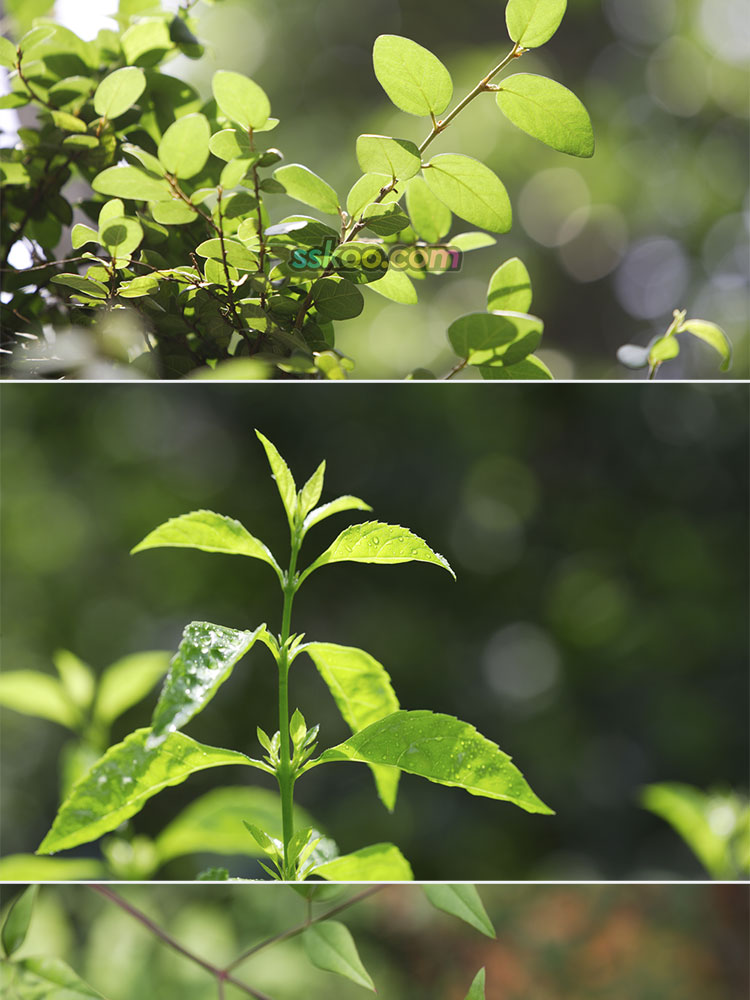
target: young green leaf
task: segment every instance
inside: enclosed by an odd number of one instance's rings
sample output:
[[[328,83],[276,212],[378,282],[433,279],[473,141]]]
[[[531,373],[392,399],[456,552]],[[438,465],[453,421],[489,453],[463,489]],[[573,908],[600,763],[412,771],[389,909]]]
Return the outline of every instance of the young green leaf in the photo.
[[[398,710],[399,704],[386,669],[373,657],[361,649],[328,643],[310,643],[305,645],[304,650],[311,658],[329,689],[343,717],[354,733],[376,721]],[[399,778],[398,768],[376,766],[371,767],[379,795],[389,811],[394,811]]]
[[[60,882],[101,880],[106,877],[106,868],[100,861],[89,858],[41,858],[31,854],[15,854],[6,856],[0,859],[0,882]]]
[[[395,35],[380,35],[375,42],[373,50],[373,64],[376,77],[394,105],[405,112],[418,116],[440,115],[447,109],[453,94],[453,84],[449,71],[433,53],[410,39]]]
[[[471,884],[435,884],[422,886],[425,894],[433,906],[466,922],[487,936],[492,938],[496,937],[494,929],[485,909],[476,887]]]
[[[122,35],[120,40],[123,52],[128,63],[133,64],[137,62],[145,66],[153,66],[162,60],[165,54],[174,46],[170,37],[168,25],[163,18],[152,17],[144,19],[130,26]]]
[[[459,234],[451,238],[450,243],[451,246],[464,252],[469,252],[475,250],[484,248],[495,245],[498,241],[493,237],[486,233],[473,231]]]
[[[364,307],[364,300],[362,294],[357,287],[350,282],[342,278],[327,277],[318,279],[312,287],[313,299],[318,314],[326,320],[337,320],[341,321],[354,318],[360,314]]]
[[[146,749],[152,749],[163,743],[168,734],[180,729],[209,703],[218,689],[228,678],[237,662],[251,649],[264,625],[253,631],[240,631],[204,622],[193,622],[186,627],[177,652],[171,663],[169,671],[152,719],[152,732],[146,743]]]
[[[406,188],[406,206],[412,225],[420,237],[430,243],[436,243],[443,239],[450,230],[452,219],[451,210],[439,199],[432,193],[422,176],[410,178]]]
[[[326,466],[325,460],[320,463],[316,470],[300,491],[298,502],[298,515],[300,519],[304,520],[313,509],[320,498],[322,491]]]
[[[254,155],[258,156],[260,154],[253,154],[248,135],[235,129],[224,129],[212,135],[209,141],[209,149],[215,156],[228,162],[237,159],[251,159]]]
[[[156,840],[156,847],[161,863],[190,854],[205,853],[256,857],[261,854],[254,841],[248,837],[242,821],[246,821],[266,831],[270,837],[278,839],[282,837],[280,797],[277,792],[261,788],[241,786],[216,788],[194,800],[163,829]],[[296,830],[316,826],[309,814],[297,805],[294,810],[294,823]]]
[[[270,102],[264,91],[252,80],[238,72],[219,70],[214,75],[212,81],[212,91],[218,106],[225,116],[240,125],[245,130],[262,128],[268,121],[270,113]]]
[[[129,655],[108,666],[101,675],[93,711],[93,718],[107,726],[115,719],[146,696],[168,669],[171,653],[164,651],[149,651]]]
[[[157,749],[147,749],[150,729],[139,729],[111,748],[74,787],[60,808],[51,828],[38,849],[37,854],[49,854],[87,843],[116,828],[120,823],[139,812],[147,800],[166,787],[180,784],[196,771],[232,764],[258,766],[244,754],[200,744],[181,733],[171,733]]]
[[[455,578],[455,574],[445,557],[431,550],[423,540],[405,528],[378,522],[366,522],[349,526],[334,541],[302,574],[302,579],[321,566],[336,562],[347,561],[384,564],[395,564],[413,561],[433,563],[445,569]]]
[[[356,142],[356,155],[363,173],[390,175],[395,178],[404,179],[414,177],[421,169],[421,157],[418,147],[412,141],[377,135],[360,135]]]
[[[730,370],[732,362],[732,346],[724,330],[716,324],[700,319],[689,319],[681,324],[677,332],[688,332],[711,346],[722,357],[721,371],[725,372]]]
[[[9,957],[23,945],[28,931],[39,886],[32,884],[14,899],[6,916],[0,934],[5,955]]]
[[[68,965],[58,958],[34,957],[11,964],[0,964],[0,986],[9,986],[11,980],[15,991],[10,997],[17,997],[21,1000],[77,1000],[105,1000],[102,994],[83,981]]]
[[[648,357],[648,361],[650,365],[655,366],[672,359],[678,356],[680,352],[680,345],[675,335],[656,338],[650,346]]]
[[[277,574],[281,572],[271,552],[264,544],[249,533],[239,521],[207,510],[200,510],[173,518],[156,528],[131,550],[131,554],[156,547],[181,547],[194,548],[209,552],[244,555],[265,561],[275,569]]]
[[[94,96],[94,109],[97,114],[111,120],[118,117],[131,108],[143,92],[146,86],[146,77],[141,69],[132,66],[118,69],[106,76],[97,87]]]
[[[417,292],[411,280],[403,271],[395,270],[390,268],[382,278],[368,284],[368,288],[390,300],[405,305],[416,304],[418,300]]]
[[[449,340],[456,353],[473,365],[508,366],[518,363],[535,350],[541,340],[544,323],[536,317],[517,313],[475,313],[460,318],[452,323],[448,330]]]
[[[57,723],[70,729],[75,729],[79,720],[79,714],[63,686],[57,679],[49,675],[30,670],[0,671],[0,705],[23,714],[45,719]]]
[[[531,280],[527,268],[519,258],[515,257],[504,262],[493,274],[489,284],[487,300],[487,307],[489,311],[498,310],[511,311],[519,313],[528,313],[532,300]]]
[[[543,45],[555,34],[566,11],[567,0],[509,0],[506,10],[506,23],[511,40],[525,48],[533,48]]]
[[[169,173],[181,179],[189,178],[199,173],[204,167],[209,155],[209,142],[212,135],[208,121],[203,114],[195,113],[178,118],[165,132],[158,147],[158,158]]]
[[[86,711],[90,707],[94,693],[96,681],[95,676],[90,667],[72,653],[66,650],[58,650],[52,658],[69,699],[80,709]]]
[[[465,1000],[485,1000],[485,970],[483,967],[477,974],[474,979]]]
[[[260,431],[256,430],[256,435],[263,446],[286,513],[290,527],[294,527],[297,505],[297,490],[295,481],[287,464],[271,441],[266,438]]]
[[[6,37],[0,35],[0,65],[10,69],[15,67],[17,60],[17,53],[16,46]]]
[[[497,93],[497,103],[504,115],[520,129],[554,149],[579,157],[587,158],[593,156],[595,143],[590,117],[581,101],[569,90],[550,78],[529,74],[517,74],[503,80]]]
[[[346,882],[380,882],[413,881],[413,873],[410,865],[396,846],[388,843],[380,843],[369,846],[320,864],[313,868],[309,874],[331,881]]]
[[[362,963],[352,936],[347,927],[341,923],[333,920],[326,920],[311,926],[303,933],[302,938],[305,950],[310,960],[317,968],[335,973],[350,980],[376,993],[373,982]]]
[[[339,199],[334,189],[321,178],[308,168],[299,164],[290,164],[274,170],[274,177],[285,188],[287,195],[303,203],[320,210],[325,213],[338,216],[339,212]]]
[[[433,158],[423,171],[424,178],[432,193],[458,216],[468,222],[494,232],[508,232],[512,223],[512,209],[506,189],[496,174],[482,163],[474,158],[458,154],[442,154]]]
[[[359,498],[347,495],[340,497],[321,506],[310,512],[305,518],[303,524],[303,534],[307,532],[311,527],[334,514],[351,510],[371,511],[372,507]]]
[[[441,784],[462,787],[471,794],[510,802],[531,813],[553,814],[551,810],[533,793],[518,769],[511,762],[511,758],[469,724],[447,715],[423,711],[398,711],[355,734],[343,743],[327,750],[313,764],[337,760],[391,765]]]
[[[108,167],[93,179],[92,184],[94,191],[106,195],[140,201],[170,201],[172,197],[172,192],[166,180],[156,176],[140,168],[130,165]]]
[[[512,365],[481,365],[477,369],[484,380],[554,380],[554,376],[548,367],[536,355],[531,355]]]

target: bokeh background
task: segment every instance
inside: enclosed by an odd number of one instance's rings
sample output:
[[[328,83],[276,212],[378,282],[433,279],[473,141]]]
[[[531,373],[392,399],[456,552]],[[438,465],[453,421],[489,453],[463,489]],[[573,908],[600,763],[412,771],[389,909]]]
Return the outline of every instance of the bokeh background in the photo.
[[[556,817],[542,817],[406,775],[393,817],[381,807],[366,769],[346,764],[315,769],[296,786],[299,800],[346,851],[386,839],[399,845],[420,879],[705,877],[695,858],[666,824],[638,807],[638,789],[647,782],[668,781],[748,791],[747,668],[748,528],[747,389],[730,385],[513,386],[353,385],[334,390],[315,385],[62,385],[6,383],[0,394],[2,424],[3,668],[51,671],[54,650],[70,649],[99,671],[128,652],[176,648],[185,623],[202,619],[242,629],[266,621],[278,631],[281,596],[270,568],[254,560],[170,548],[128,556],[130,548],[167,517],[204,507],[238,518],[285,560],[288,544],[284,514],[253,426],[274,440],[301,484],[324,457],[329,462],[324,499],[351,492],[372,503],[377,519],[408,526],[451,561],[459,582],[431,566],[332,566],[313,576],[295,601],[294,628],[313,638],[364,647],[389,669],[403,708],[444,711],[470,722],[510,754]],[[58,756],[66,737],[59,727],[5,710],[2,714],[2,854],[33,851],[50,825],[58,803]],[[195,739],[256,754],[255,725],[275,730],[275,667],[263,648],[255,648],[188,731]],[[264,783],[266,776],[227,768],[201,773],[151,800],[133,822],[138,832],[153,835],[199,794],[219,784]],[[322,731],[323,746],[345,739],[347,731],[314,667],[302,656],[292,672],[291,698]],[[302,551],[310,561],[347,523],[342,515],[315,528]],[[155,695],[114,724],[113,741],[148,722]],[[172,861],[162,876],[191,878],[216,857]],[[254,861],[232,859],[232,875],[260,876]]]
[[[398,306],[370,294],[361,318],[339,326],[338,346],[357,360],[356,378],[402,377],[418,365],[445,372],[452,363],[445,330],[461,314],[483,308],[488,278],[502,261],[519,254],[529,267],[535,291],[533,308],[547,323],[541,355],[558,378],[642,378],[618,366],[614,353],[623,342],[643,344],[667,328],[675,307],[722,325],[735,345],[735,368],[729,377],[744,378],[748,372],[748,80],[750,37],[745,0],[570,0],[562,27],[549,44],[525,56],[514,71],[549,74],[577,93],[591,112],[597,138],[596,156],[586,162],[554,152],[515,129],[501,115],[490,95],[474,102],[432,147],[433,152],[460,152],[482,159],[503,178],[514,206],[514,229],[492,248],[467,255],[463,273],[420,282],[420,307]],[[166,68],[169,73],[191,79],[207,96],[215,68],[235,69],[255,77],[269,94],[280,125],[271,138],[290,162],[304,162],[345,194],[359,175],[353,150],[357,134],[377,132],[422,141],[425,122],[394,109],[375,80],[371,62],[372,43],[379,33],[403,33],[435,51],[453,72],[457,95],[467,93],[509,47],[500,0],[432,0],[319,0],[228,0],[210,7],[199,3],[200,34],[210,45],[199,63],[181,57]],[[704,344],[690,342],[659,376],[667,379],[716,377],[717,358]],[[95,33],[114,0],[59,0],[56,11],[75,31]],[[24,22],[50,6],[49,0],[10,0],[17,21]],[[298,203],[277,199],[279,216],[300,210]]]
[[[486,967],[487,1000],[633,1000],[742,1000],[747,994],[747,894],[741,886],[685,886],[669,885],[479,886],[480,894],[497,932],[496,942],[429,906],[419,886],[405,885],[388,888],[340,915],[352,932],[364,963],[386,1000],[463,1000],[478,968]],[[24,953],[61,956],[110,1000],[128,1000],[157,993],[162,1000],[216,1000],[216,990],[208,974],[165,948],[129,916],[84,886],[42,887]],[[229,963],[249,946],[305,920],[305,903],[287,886],[122,886],[118,892],[199,955],[218,964]],[[293,939],[263,951],[239,968],[238,976],[278,1000],[350,1000],[367,995],[361,987],[310,966],[300,941]],[[355,894],[345,887],[337,899],[315,906],[318,914]],[[245,995],[229,987],[226,1000],[236,1000]]]

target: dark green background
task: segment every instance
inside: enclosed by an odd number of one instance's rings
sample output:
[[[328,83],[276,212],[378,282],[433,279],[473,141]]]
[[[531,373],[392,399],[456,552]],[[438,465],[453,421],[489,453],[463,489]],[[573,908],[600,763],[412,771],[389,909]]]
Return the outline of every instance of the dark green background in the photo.
[[[367,769],[345,764],[316,770],[297,785],[299,798],[347,851],[382,839],[398,843],[421,879],[700,876],[700,868],[669,828],[637,807],[637,790],[646,781],[678,780],[701,786],[747,786],[747,390],[728,386],[435,386],[195,385],[6,385],[2,387],[4,668],[50,670],[53,650],[68,647],[98,670],[130,651],[175,647],[185,623],[198,618],[244,629],[265,621],[279,630],[280,594],[271,570],[255,560],[170,549],[128,556],[133,544],[168,517],[203,507],[239,518],[284,560],[288,543],[284,515],[253,426],[277,443],[300,483],[325,456],[329,464],[324,500],[349,491],[371,502],[377,518],[412,528],[451,561],[459,582],[431,566],[331,566],[313,576],[295,601],[294,628],[313,638],[365,647],[389,669],[404,709],[427,708],[459,715],[511,754],[537,793],[558,812],[550,819],[405,775],[393,818],[379,805]],[[3,713],[3,854],[36,848],[57,806],[57,754],[65,736],[52,724]],[[275,669],[266,651],[258,647],[187,730],[197,739],[256,754],[255,725],[275,730]],[[347,732],[308,658],[300,657],[291,674],[291,697],[330,746]],[[204,789],[258,778],[227,768],[203,773],[149,802],[134,824],[152,834]],[[347,523],[343,514],[310,532],[302,558],[307,563]],[[115,739],[147,722],[155,696],[115,724]],[[164,869],[167,877],[193,877],[196,863],[185,861]],[[254,864],[235,862],[235,874],[255,874]]]

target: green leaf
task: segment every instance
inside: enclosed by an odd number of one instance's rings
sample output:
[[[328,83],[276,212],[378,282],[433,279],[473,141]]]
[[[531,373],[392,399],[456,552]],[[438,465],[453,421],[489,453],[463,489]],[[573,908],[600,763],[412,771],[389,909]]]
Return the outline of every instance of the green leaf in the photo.
[[[5,955],[9,957],[23,945],[28,931],[39,886],[32,884],[14,899],[6,916],[0,934]]]
[[[389,175],[395,178],[406,179],[416,176],[421,167],[421,155],[415,143],[406,140],[377,135],[360,135],[356,143],[356,155],[363,174],[371,173]]]
[[[254,631],[241,631],[205,622],[192,622],[185,628],[178,650],[173,659],[152,719],[152,732],[146,744],[148,750],[163,744],[168,734],[180,729],[209,703],[219,688],[230,676],[235,665],[252,647],[265,624]]]
[[[355,285],[341,278],[326,277],[318,279],[314,284],[312,290],[314,304],[319,315],[326,320],[337,320],[341,321],[354,318],[360,314],[364,307],[364,300],[362,294]]]
[[[88,985],[65,963],[58,958],[36,957],[13,963],[3,963],[0,967],[0,985],[4,996],[17,997],[21,1000],[99,1000],[104,1000],[103,995]],[[9,990],[12,983],[15,993],[9,995],[3,992],[7,986]]]
[[[302,937],[305,950],[310,960],[317,968],[335,973],[375,992],[375,987],[360,958],[354,941],[347,927],[341,923],[333,920],[326,920],[311,926],[303,932]]]
[[[52,882],[98,880],[106,875],[104,866],[100,861],[84,858],[40,858],[30,854],[14,854],[0,859],[0,882]]]
[[[225,253],[228,265],[244,270],[253,271],[257,270],[258,259],[256,255],[252,253],[241,243],[235,240],[224,238],[222,247],[222,240],[218,238],[211,238],[198,245],[195,251],[198,255],[222,262]]]
[[[487,299],[487,307],[489,311],[498,310],[506,310],[521,313],[528,313],[532,300],[531,280],[527,269],[519,258],[515,257],[506,261],[495,271],[490,280]]]
[[[142,201],[170,201],[172,197],[172,192],[166,180],[156,176],[140,168],[130,165],[109,167],[97,175],[92,182],[93,189],[99,193],[111,196]]]
[[[169,173],[181,179],[189,178],[199,173],[204,167],[209,155],[209,143],[211,132],[208,120],[203,114],[195,113],[186,115],[176,120],[165,132],[158,147],[158,157]]]
[[[208,552],[244,555],[264,561],[273,567],[279,575],[280,569],[269,549],[259,540],[250,534],[239,521],[207,510],[199,510],[169,520],[152,531],[137,545],[131,550],[131,555],[146,549],[161,547],[180,547],[195,548]]]
[[[79,118],[69,113],[62,111],[49,111],[53,122],[56,127],[68,132],[79,133],[86,133],[86,124]]]
[[[17,55],[16,46],[6,37],[0,35],[0,65],[10,69],[15,67],[17,60]]]
[[[268,121],[270,113],[270,102],[262,88],[243,74],[231,71],[219,70],[214,75],[212,81],[212,91],[218,106],[225,116],[238,124],[245,130],[262,128]]]
[[[90,667],[72,653],[66,650],[60,650],[54,654],[53,661],[68,697],[80,710],[86,711],[90,707],[94,694],[96,680],[93,672]]]
[[[209,149],[215,156],[228,162],[237,159],[250,159],[253,154],[248,135],[235,129],[224,129],[212,135],[209,141]]]
[[[554,149],[579,157],[587,158],[593,156],[595,144],[591,120],[583,104],[571,91],[550,78],[529,74],[517,74],[502,81],[497,96],[497,102],[500,109],[509,120],[523,131]]]
[[[120,659],[105,669],[101,676],[93,712],[94,718],[108,726],[112,721],[147,695],[168,669],[171,653],[164,651],[148,651],[129,655]]]
[[[107,221],[102,227],[100,223],[100,236],[101,242],[116,263],[130,257],[143,240],[144,233],[140,223],[134,219],[121,216]]]
[[[379,843],[361,849],[316,866],[309,874],[331,881],[346,882],[396,882],[413,880],[413,873],[409,863],[395,845],[388,843]]]
[[[43,718],[75,730],[78,720],[78,713],[62,685],[57,679],[49,675],[30,670],[0,672],[0,705],[23,714]]]
[[[368,288],[390,300],[405,305],[414,304],[418,302],[417,292],[411,280],[403,271],[390,268],[382,278],[368,284]]]
[[[372,507],[359,498],[347,495],[340,497],[321,506],[310,512],[305,518],[303,525],[303,534],[307,532],[311,527],[334,514],[351,510],[371,511]]]
[[[496,937],[494,929],[485,909],[476,887],[471,884],[436,884],[432,885],[423,885],[423,889],[430,903],[438,909],[456,917],[469,924],[487,936],[492,938]]]
[[[289,196],[303,203],[318,209],[325,213],[338,216],[339,212],[339,200],[335,190],[320,177],[303,165],[297,164],[291,164],[281,167],[274,171],[274,176],[278,182],[282,184]]]
[[[73,249],[79,249],[80,247],[92,242],[99,243],[99,235],[97,231],[84,224],[75,224],[71,232],[71,243]]]
[[[533,48],[543,45],[555,34],[566,11],[567,0],[509,0],[506,10],[506,23],[511,40],[527,48]]]
[[[94,96],[94,109],[96,114],[112,120],[120,116],[132,107],[146,88],[146,78],[142,70],[132,66],[115,70],[103,79],[96,89]]]
[[[171,733],[158,748],[149,749],[147,745],[150,729],[137,730],[112,747],[73,788],[69,796],[61,806],[51,828],[38,849],[37,854],[50,854],[89,842],[116,828],[120,823],[139,812],[147,800],[166,787],[180,784],[197,771],[231,764],[258,766],[244,754],[200,744],[181,733]]]
[[[169,34],[168,26],[163,18],[146,18],[128,28],[123,34],[120,39],[123,52],[128,63],[133,64],[137,62],[145,66],[152,66],[160,62],[166,52],[174,47]]]
[[[648,361],[650,365],[655,366],[679,356],[680,346],[678,341],[675,336],[671,335],[670,336],[658,337],[651,343],[648,355]]]
[[[445,569],[455,578],[455,574],[444,557],[430,549],[422,539],[408,530],[399,526],[373,521],[349,526],[333,542],[302,574],[302,580],[316,569],[330,563],[346,561],[385,564],[395,564],[414,561],[433,563]]]
[[[277,792],[255,787],[218,787],[193,801],[163,829],[155,841],[161,863],[189,854],[206,853],[230,855],[235,854],[256,857],[261,854],[252,838],[248,837],[243,820],[264,830],[273,838],[280,839],[282,835],[280,798]],[[294,823],[296,830],[316,826],[310,816],[300,807],[295,807]]]
[[[518,363],[535,350],[541,340],[544,324],[539,318],[519,313],[473,313],[459,318],[448,328],[448,337],[455,352],[473,365],[509,366]]]
[[[389,175],[377,174],[365,174],[352,187],[347,197],[347,211],[353,217],[358,215],[367,207],[372,204],[379,195],[382,189],[387,187],[392,183],[392,179]],[[404,184],[397,185],[393,190],[388,191],[378,203],[382,206],[397,202],[403,192]]]
[[[297,505],[298,515],[303,522],[306,517],[313,509],[319,500],[321,495],[324,482],[326,463],[324,459],[320,464],[316,470],[300,491]]]
[[[492,246],[498,243],[496,239],[483,232],[467,232],[452,237],[450,241],[451,246],[464,252],[467,252]]]
[[[430,243],[437,243],[445,237],[451,228],[452,214],[449,208],[433,194],[422,177],[412,177],[406,187],[406,206],[413,227],[421,238]]]
[[[297,489],[293,476],[284,460],[272,442],[256,429],[256,435],[263,446],[286,513],[290,527],[293,529],[297,506]]]
[[[109,293],[107,288],[101,282],[86,278],[74,273],[63,273],[52,277],[52,282],[72,288],[77,292],[100,299],[106,299]]]
[[[699,319],[689,319],[679,327],[678,332],[688,332],[711,346],[722,357],[721,371],[725,372],[730,370],[732,362],[732,346],[724,330],[717,325],[708,321]]]
[[[380,35],[375,42],[373,52],[373,63],[376,77],[394,105],[405,112],[418,116],[440,115],[449,106],[453,93],[453,83],[449,72],[440,60],[428,50],[410,39],[395,35]]]
[[[551,810],[535,795],[509,757],[493,743],[477,732],[474,727],[451,716],[424,711],[399,711],[355,734],[343,743],[324,752],[313,764],[336,760],[391,765],[441,784],[462,787],[471,794],[510,802],[532,813],[553,814]]]
[[[361,649],[328,643],[311,643],[305,645],[304,650],[310,657],[327,685],[343,717],[354,733],[399,709],[399,703],[386,670],[375,658]],[[392,812],[395,806],[399,777],[398,768],[374,766],[372,769],[379,795],[388,810]]]
[[[442,154],[434,158],[424,169],[424,178],[431,191],[453,212],[466,221],[494,232],[508,232],[512,223],[512,210],[506,189],[496,174],[482,163],[474,158],[458,154]]]
[[[155,275],[147,274],[122,283],[118,287],[117,292],[118,296],[126,298],[133,298],[142,297],[150,294],[158,289],[159,285],[158,279]]]
[[[485,1000],[485,970],[483,967],[477,974],[474,979],[465,1000]]]
[[[530,355],[521,361],[511,365],[481,365],[478,369],[483,379],[488,380],[554,380],[554,376],[548,367],[536,355]]]

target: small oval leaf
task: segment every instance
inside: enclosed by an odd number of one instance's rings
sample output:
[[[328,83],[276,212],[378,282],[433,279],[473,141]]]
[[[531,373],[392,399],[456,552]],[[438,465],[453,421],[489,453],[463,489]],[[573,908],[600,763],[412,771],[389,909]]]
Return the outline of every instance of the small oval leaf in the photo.
[[[459,154],[442,154],[435,157],[424,169],[423,176],[430,190],[455,214],[466,221],[494,232],[508,232],[512,223],[512,209],[506,189],[495,173],[478,160]]]
[[[180,117],[167,128],[158,147],[158,157],[169,173],[181,179],[189,178],[199,173],[204,167],[209,155],[209,143],[211,136],[209,122],[203,114],[195,113]]]
[[[567,0],[509,0],[506,10],[506,23],[511,40],[526,48],[533,48],[544,44],[555,34],[566,11]]]
[[[94,95],[94,109],[97,114],[111,120],[118,117],[131,108],[143,92],[146,86],[146,76],[140,68],[132,67],[125,67],[116,70],[104,78],[98,86]]]
[[[212,92],[219,108],[227,118],[238,123],[244,129],[260,129],[268,123],[270,112],[270,103],[268,97],[259,85],[244,75],[233,71],[219,70],[214,75],[212,81]]]
[[[550,78],[529,74],[517,74],[502,81],[497,96],[497,103],[504,115],[515,125],[523,131],[554,149],[579,157],[588,158],[593,155],[595,146],[592,124],[587,110],[574,93]]]
[[[434,54],[411,39],[395,35],[380,35],[375,42],[373,50],[373,63],[376,77],[394,105],[405,112],[418,116],[440,115],[449,106],[453,93],[453,84],[449,71]]]

